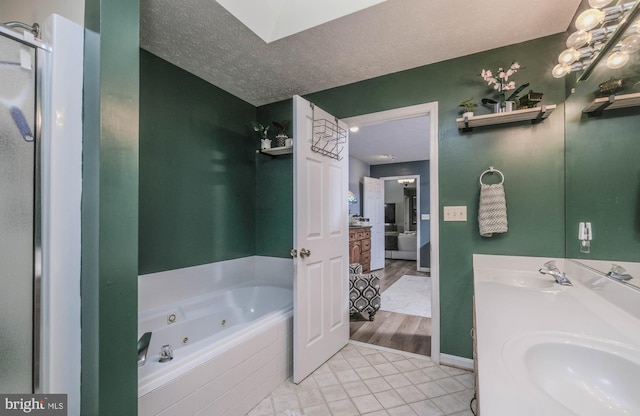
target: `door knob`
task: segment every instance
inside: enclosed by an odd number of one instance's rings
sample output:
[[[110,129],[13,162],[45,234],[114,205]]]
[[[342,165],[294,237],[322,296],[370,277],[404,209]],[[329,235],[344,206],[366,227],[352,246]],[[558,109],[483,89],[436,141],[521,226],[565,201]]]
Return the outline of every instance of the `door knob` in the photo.
[[[303,247],[300,251],[300,257],[302,258],[309,257],[311,254],[310,250],[308,250],[304,248]]]
[[[290,253],[291,257],[296,258],[297,256],[297,250],[295,249],[291,249]]]

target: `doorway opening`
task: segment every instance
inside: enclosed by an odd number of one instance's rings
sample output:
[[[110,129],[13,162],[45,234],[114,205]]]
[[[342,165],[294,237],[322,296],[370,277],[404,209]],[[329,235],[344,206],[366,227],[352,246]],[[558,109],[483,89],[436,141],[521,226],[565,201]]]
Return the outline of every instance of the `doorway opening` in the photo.
[[[424,203],[421,207],[416,194],[416,228],[421,229],[427,225],[424,241],[430,242],[427,250],[429,261],[425,263],[420,253],[424,246],[424,242],[417,248],[416,261],[401,259],[385,259],[385,267],[381,270],[372,272],[392,276],[388,283],[395,278],[396,282],[403,276],[429,276],[431,281],[431,315],[429,325],[412,323],[415,328],[414,334],[409,336],[405,344],[428,344],[428,353],[434,362],[439,363],[440,357],[439,277],[438,174],[438,104],[434,102],[363,115],[344,119],[350,128],[376,125],[410,119],[421,120],[416,124],[423,134],[420,142],[409,145],[409,152],[417,153],[418,150],[427,150],[429,155],[426,179],[428,184],[428,189],[423,196]],[[394,150],[384,153],[368,145],[373,157],[390,159],[380,167],[381,173],[387,168],[383,165],[390,165],[397,161],[393,152],[398,152],[403,146],[402,135],[395,135],[386,139]],[[375,175],[371,171],[364,176],[376,176],[380,178],[398,178],[416,176],[411,172],[388,174],[383,173]],[[350,156],[350,190],[354,192],[351,173],[353,163],[355,170],[362,171],[363,162]],[[399,339],[398,328],[407,324],[397,321],[388,324],[388,331]],[[395,282],[383,284],[382,293]],[[350,143],[350,155],[354,141],[354,133],[352,133]],[[376,314],[375,320],[382,318],[382,310]],[[362,207],[351,207],[353,209],[362,211]],[[428,339],[419,336],[429,333]],[[373,161],[369,161],[369,167],[374,166]],[[418,242],[416,229],[416,247]],[[359,194],[362,188],[357,188]]]

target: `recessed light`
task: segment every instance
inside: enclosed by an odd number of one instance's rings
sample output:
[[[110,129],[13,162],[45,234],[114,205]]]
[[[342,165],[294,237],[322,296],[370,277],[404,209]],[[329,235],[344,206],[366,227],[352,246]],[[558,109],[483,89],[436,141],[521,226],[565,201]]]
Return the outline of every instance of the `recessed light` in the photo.
[[[350,127],[350,129],[349,130],[354,133],[359,131],[359,127],[355,126],[354,127]]]

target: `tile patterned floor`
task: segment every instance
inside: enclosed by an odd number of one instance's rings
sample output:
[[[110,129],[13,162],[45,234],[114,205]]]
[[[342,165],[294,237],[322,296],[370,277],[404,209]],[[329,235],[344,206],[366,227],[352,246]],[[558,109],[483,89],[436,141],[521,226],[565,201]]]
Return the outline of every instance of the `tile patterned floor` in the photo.
[[[436,365],[427,357],[352,343],[345,347],[300,384],[296,385],[289,380],[282,384],[247,415],[252,416],[354,416],[358,415],[377,416],[434,416],[441,415],[472,416],[469,405],[474,393],[474,376],[472,372],[450,367]]]

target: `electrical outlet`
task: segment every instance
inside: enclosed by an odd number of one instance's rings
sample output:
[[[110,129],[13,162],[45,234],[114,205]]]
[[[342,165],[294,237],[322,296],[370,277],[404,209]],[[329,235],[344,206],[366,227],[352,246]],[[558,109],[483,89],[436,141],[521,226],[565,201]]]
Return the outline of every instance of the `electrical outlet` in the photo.
[[[467,221],[467,206],[444,206],[444,213],[443,217],[444,221],[461,221],[463,222]]]

